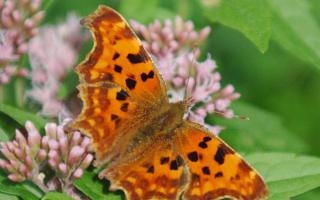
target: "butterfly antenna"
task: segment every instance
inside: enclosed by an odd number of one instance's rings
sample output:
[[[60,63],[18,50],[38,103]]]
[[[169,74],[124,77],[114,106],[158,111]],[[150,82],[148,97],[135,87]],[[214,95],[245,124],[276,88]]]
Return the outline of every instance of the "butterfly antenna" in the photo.
[[[233,119],[248,120],[250,120],[250,118],[246,116],[242,115],[234,115],[230,118]],[[222,111],[215,111],[217,110],[213,111],[213,113],[215,113],[221,116],[226,116],[226,112]]]
[[[191,74],[194,73],[196,52],[198,46],[199,45],[195,44],[192,50],[192,53],[191,66],[188,71],[189,74],[188,75],[187,82],[186,80],[186,85],[184,93],[183,101],[187,103],[188,107],[192,105],[193,101],[193,99],[191,95],[189,97],[188,91],[190,79]]]

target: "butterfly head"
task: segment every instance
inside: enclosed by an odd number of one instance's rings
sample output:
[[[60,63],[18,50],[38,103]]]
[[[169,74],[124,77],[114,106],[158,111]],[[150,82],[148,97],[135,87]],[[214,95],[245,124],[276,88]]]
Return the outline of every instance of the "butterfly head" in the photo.
[[[187,113],[190,107],[192,106],[193,102],[192,98],[188,98],[184,100],[179,102],[173,103],[171,104],[171,108],[174,113],[175,113],[178,118],[182,119],[185,113]]]

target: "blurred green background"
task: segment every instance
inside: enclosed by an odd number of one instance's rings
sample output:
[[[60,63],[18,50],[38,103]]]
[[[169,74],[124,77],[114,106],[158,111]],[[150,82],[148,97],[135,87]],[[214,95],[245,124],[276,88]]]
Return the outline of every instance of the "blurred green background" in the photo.
[[[250,117],[249,121],[237,119],[228,120],[218,119],[209,116],[206,121],[224,125],[228,128],[220,134],[229,144],[242,153],[263,152],[289,152],[320,156],[320,133],[319,129],[320,109],[320,11],[320,1],[316,0],[224,0],[130,0],[94,0],[88,1],[70,0],[66,1],[55,0],[50,1],[44,23],[56,23],[63,20],[69,12],[74,11],[81,16],[85,16],[93,12],[99,4],[109,5],[117,10],[128,19],[133,19],[146,24],[156,19],[162,19],[172,18],[179,15],[194,22],[198,30],[208,25],[213,29],[208,39],[202,47],[203,59],[209,52],[218,64],[223,83],[230,83],[234,85],[237,91],[241,93],[241,99],[232,105],[236,114]],[[315,190],[294,199],[315,199],[320,196],[320,191]],[[83,50],[81,60],[91,47],[91,42]]]

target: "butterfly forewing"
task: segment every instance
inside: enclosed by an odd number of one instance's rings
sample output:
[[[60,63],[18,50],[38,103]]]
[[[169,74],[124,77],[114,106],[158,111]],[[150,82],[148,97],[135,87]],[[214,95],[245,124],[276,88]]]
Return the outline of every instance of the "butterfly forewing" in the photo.
[[[152,101],[165,100],[167,99],[165,86],[163,83],[162,79],[154,65],[151,58],[142,45],[139,39],[131,29],[128,24],[117,12],[110,8],[105,6],[99,6],[95,13],[83,19],[81,23],[90,28],[94,38],[94,47],[90,54],[88,55],[86,60],[77,67],[76,70],[79,74],[81,82],[89,83],[102,82],[112,82],[129,91],[130,95],[138,99],[141,98],[151,98]]]
[[[100,6],[94,13],[82,20],[82,23],[90,29],[94,38],[94,46],[92,50],[85,60],[75,68],[80,78],[79,95],[83,103],[83,108],[81,113],[77,118],[69,127],[80,130],[84,133],[90,136],[93,140],[93,146],[98,156],[98,159],[105,159],[107,155],[117,146],[116,141],[125,134],[132,134],[133,129],[129,126],[138,125],[142,120],[136,110],[138,106],[141,114],[145,109],[151,109],[158,104],[167,102],[166,90],[162,80],[150,57],[143,47],[140,41],[132,31],[128,24],[117,12],[110,8],[105,6]]]

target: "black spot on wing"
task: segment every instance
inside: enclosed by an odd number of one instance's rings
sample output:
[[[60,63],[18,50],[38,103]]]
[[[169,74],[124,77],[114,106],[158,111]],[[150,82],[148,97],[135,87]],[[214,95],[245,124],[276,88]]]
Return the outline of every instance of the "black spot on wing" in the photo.
[[[204,149],[208,147],[209,146],[205,143],[207,142],[201,141],[198,145],[199,147]]]
[[[168,158],[170,157],[161,157],[160,162],[161,165],[168,163],[170,159]]]
[[[129,53],[127,56],[127,60],[128,59],[130,63],[135,64],[147,61],[149,59],[146,52],[143,47],[144,46],[140,46],[139,52],[136,54]]]
[[[154,166],[152,166],[148,168],[147,173],[154,173]]]
[[[197,162],[198,160],[198,153],[195,151],[188,153],[187,157],[188,157],[189,160],[193,162]]]
[[[148,74],[144,73],[141,74],[141,80],[144,82],[148,80],[149,79],[155,78],[154,77],[154,72],[155,71],[151,70],[150,71]]]
[[[129,103],[123,103],[120,108],[123,112],[127,112],[128,111],[128,107]]]
[[[203,167],[202,170],[203,174],[208,175],[210,175],[210,171],[209,167],[205,166],[207,167]]]
[[[112,59],[115,60],[121,55],[117,52],[115,52]]]
[[[229,149],[226,145],[222,143],[223,144],[220,144],[214,157],[214,160],[220,164],[221,166],[224,163],[225,157],[226,154],[233,153],[231,149]]]
[[[176,160],[172,160],[170,164],[170,169],[173,170],[177,170],[178,168],[178,164]]]
[[[115,65],[114,67],[114,71],[118,72],[119,73],[123,72],[122,71],[122,67],[118,65]]]
[[[111,120],[113,121],[119,119],[119,116],[114,114],[111,114]]]
[[[215,174],[215,178],[222,177],[223,175],[223,173],[222,172],[218,172]]]
[[[131,78],[127,78],[126,80],[126,84],[127,86],[130,90],[134,89],[136,85],[136,81],[135,80]]]
[[[126,100],[128,96],[127,92],[123,90],[119,90],[121,91],[117,92],[116,97],[117,100],[122,101]]]
[[[207,136],[206,135],[203,139],[204,143],[205,142],[212,140],[212,138]]]
[[[146,73],[142,73],[141,75],[141,79],[144,83],[148,78],[148,75]]]

